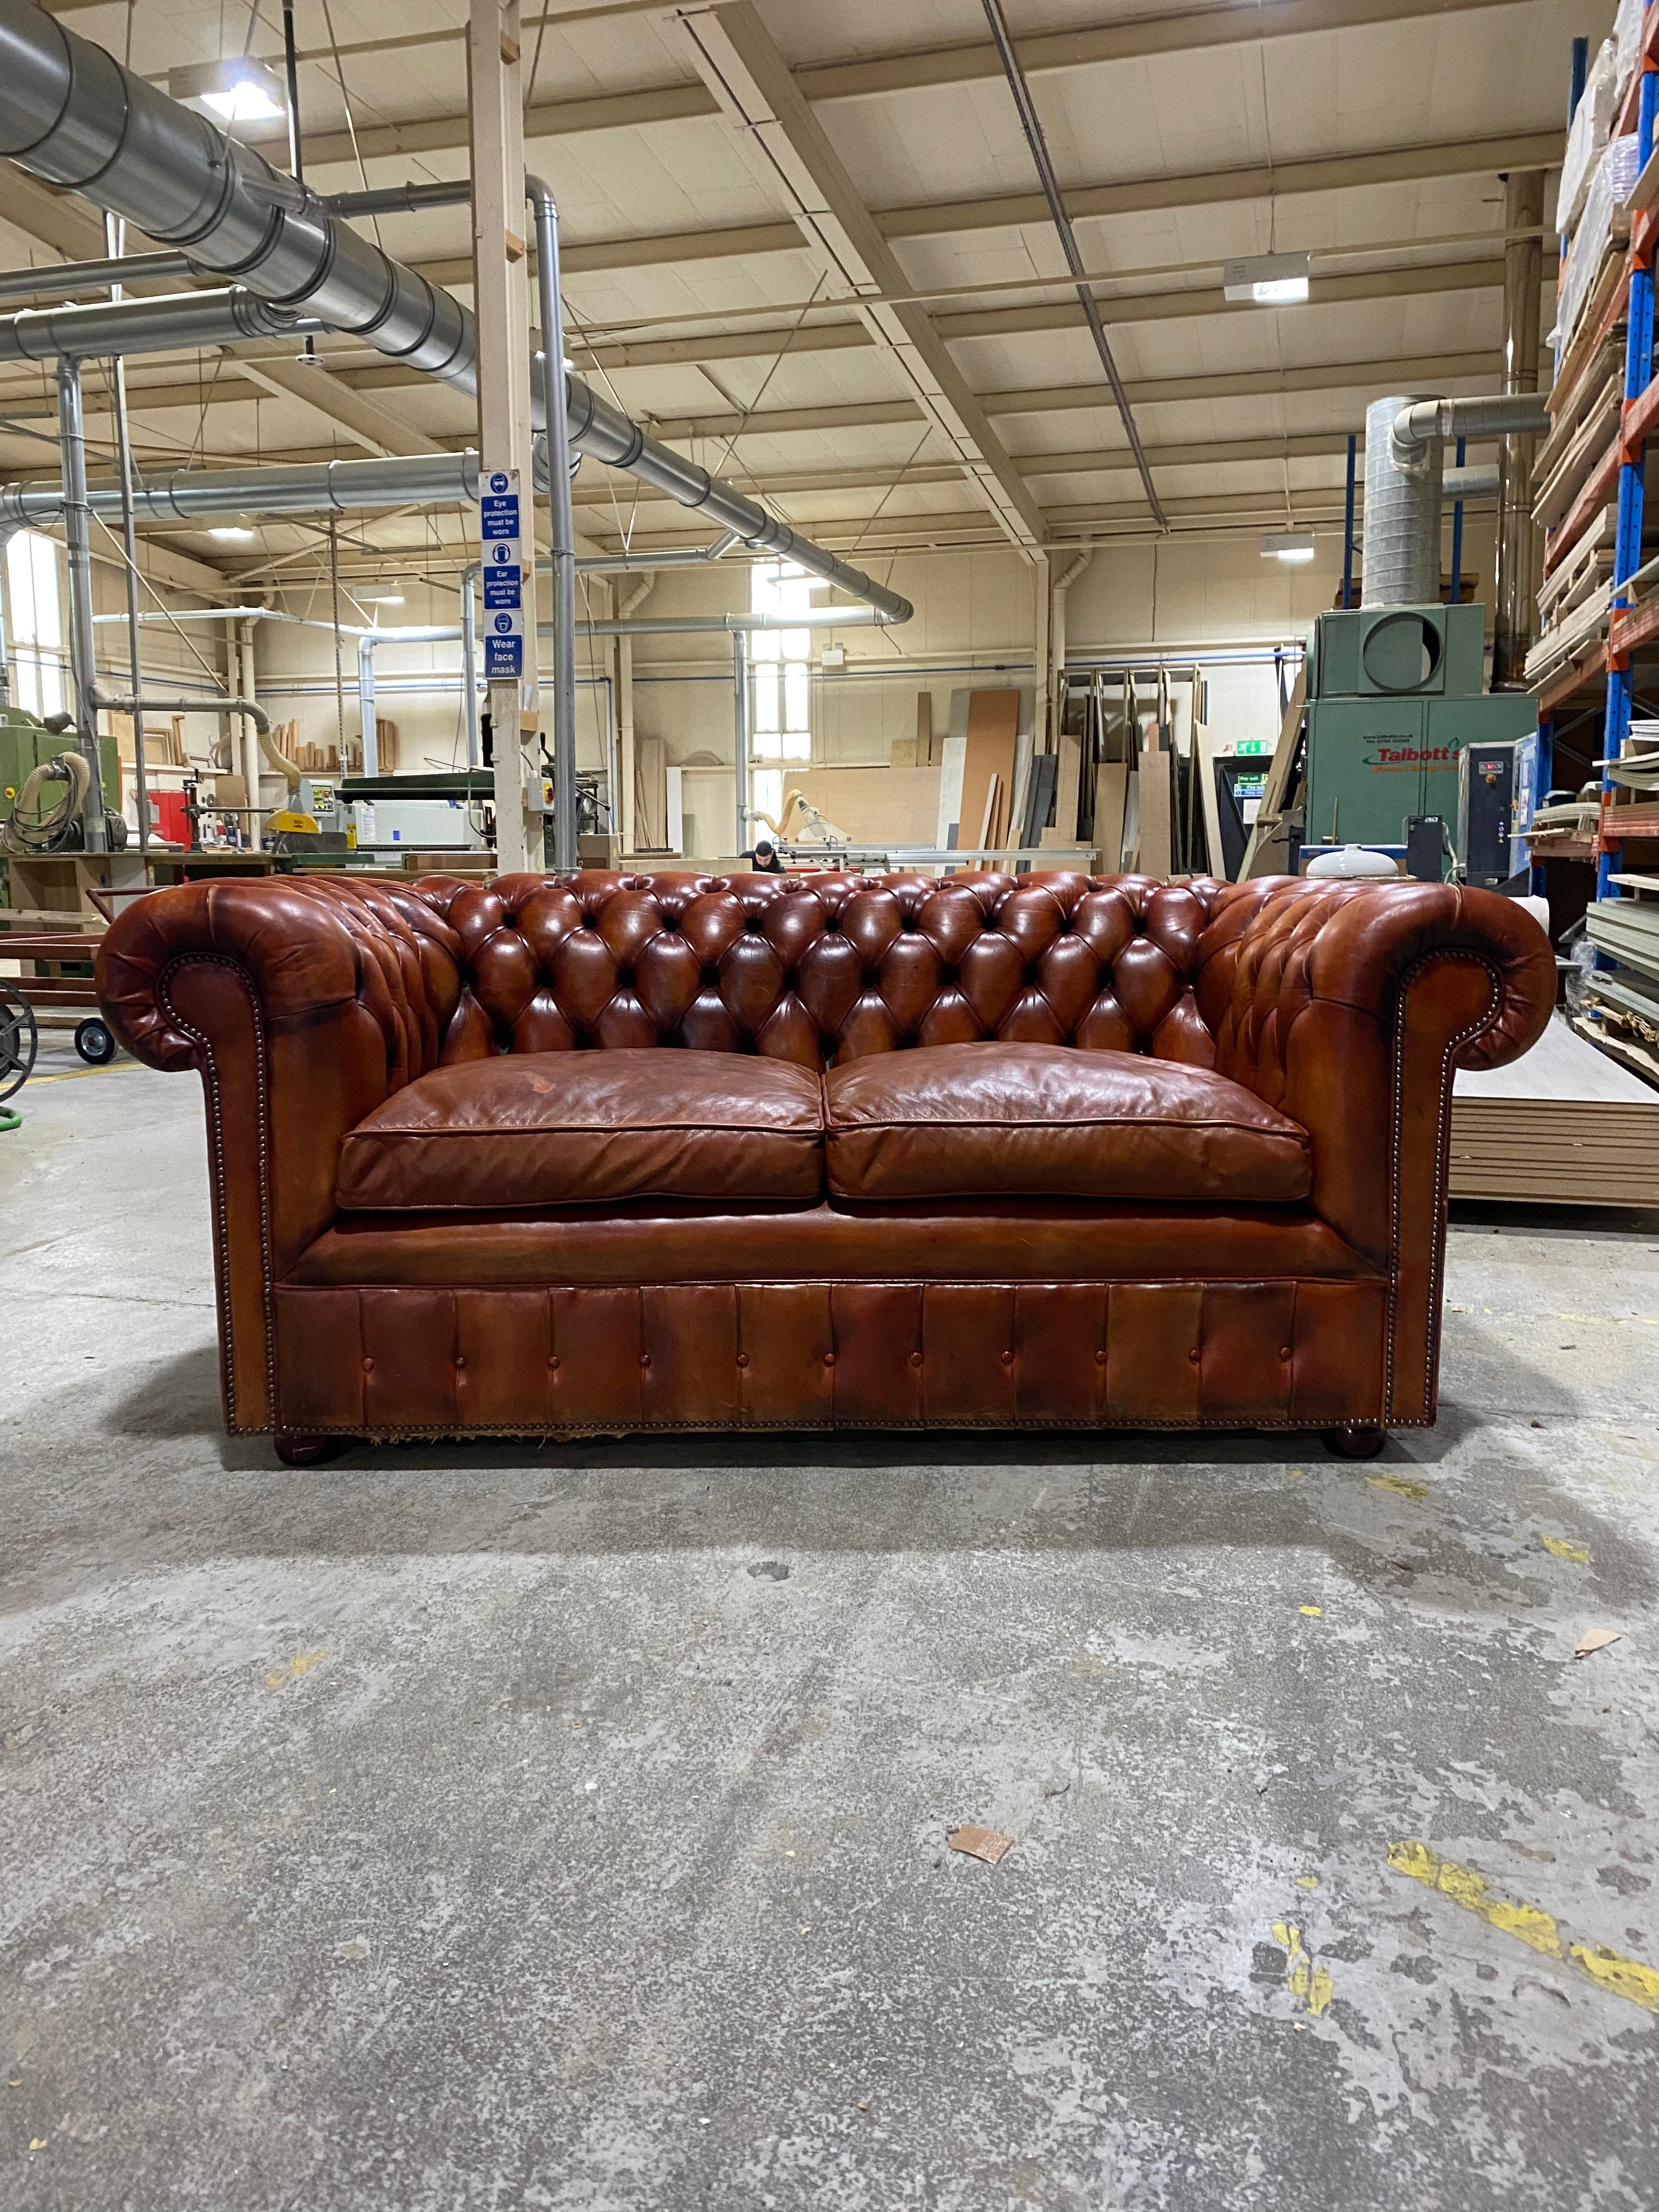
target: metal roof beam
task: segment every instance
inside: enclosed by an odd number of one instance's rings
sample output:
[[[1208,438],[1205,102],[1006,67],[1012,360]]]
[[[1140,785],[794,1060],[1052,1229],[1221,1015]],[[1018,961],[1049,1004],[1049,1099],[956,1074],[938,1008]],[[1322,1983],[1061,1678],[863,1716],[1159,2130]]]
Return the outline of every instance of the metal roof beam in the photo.
[[[734,125],[758,174],[781,197],[805,242],[835,291],[855,307],[872,342],[884,348],[903,373],[923,412],[946,443],[955,460],[1012,539],[1033,549],[1042,542],[1042,520],[930,317],[917,303],[888,301],[879,295],[907,289],[904,275],[750,0],[728,0],[728,3],[680,16],[680,24],[696,66]]]

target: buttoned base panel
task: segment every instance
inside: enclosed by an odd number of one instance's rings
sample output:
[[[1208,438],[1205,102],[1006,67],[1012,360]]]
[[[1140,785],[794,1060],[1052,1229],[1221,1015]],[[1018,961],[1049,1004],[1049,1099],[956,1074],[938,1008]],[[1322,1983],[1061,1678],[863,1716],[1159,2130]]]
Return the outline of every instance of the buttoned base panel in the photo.
[[[279,1287],[276,1297],[278,1429],[374,1437],[565,1435],[635,1431],[947,1427],[1309,1428],[1384,1421],[1389,1285],[1279,1278],[1257,1281],[679,1283],[662,1285],[422,1288],[375,1285]]]

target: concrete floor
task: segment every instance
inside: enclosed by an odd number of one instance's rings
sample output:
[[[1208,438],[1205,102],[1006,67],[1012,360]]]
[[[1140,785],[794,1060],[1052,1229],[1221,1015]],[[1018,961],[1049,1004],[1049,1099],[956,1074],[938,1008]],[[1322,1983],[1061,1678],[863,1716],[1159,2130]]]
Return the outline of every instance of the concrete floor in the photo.
[[[1659,2200],[1659,1219],[1466,1219],[1451,1237],[1443,1418],[1367,1467],[1331,1462],[1315,1439],[808,1439],[777,1466],[775,1439],[360,1453],[305,1474],[219,1434],[198,1086],[122,1064],[28,1089],[24,1128],[0,1138],[0,1455],[6,1476],[3,2195],[15,2210],[541,2208],[566,2212],[895,2208],[1641,2208]],[[994,1869],[945,1849],[963,1820],[1017,1838]],[[1624,1640],[1575,1663],[1574,1640],[1604,1626]]]

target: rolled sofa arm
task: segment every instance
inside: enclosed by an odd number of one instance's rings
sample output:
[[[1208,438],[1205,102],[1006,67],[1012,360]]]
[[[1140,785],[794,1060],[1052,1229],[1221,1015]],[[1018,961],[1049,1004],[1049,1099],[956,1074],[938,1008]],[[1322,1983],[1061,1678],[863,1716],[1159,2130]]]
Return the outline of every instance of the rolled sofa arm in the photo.
[[[270,1286],[332,1218],[338,1154],[345,1133],[394,1091],[435,1065],[459,994],[459,939],[428,901],[404,888],[336,878],[284,877],[179,885],[137,901],[112,927],[99,950],[95,973],[100,1005],[113,1032],[137,1056],[161,1069],[198,1068],[204,1080],[226,1423],[233,1431],[270,1427],[273,1407]]]
[[[1216,1067],[1299,1122],[1313,1139],[1315,1209],[1391,1278],[1389,1418],[1433,1418],[1452,1088],[1455,1068],[1507,1065],[1538,1040],[1549,1021],[1557,988],[1553,957],[1545,934],[1525,908],[1493,892],[1448,884],[1341,883],[1274,878],[1234,888],[1218,902],[1199,949],[1198,1003],[1216,1042]]]

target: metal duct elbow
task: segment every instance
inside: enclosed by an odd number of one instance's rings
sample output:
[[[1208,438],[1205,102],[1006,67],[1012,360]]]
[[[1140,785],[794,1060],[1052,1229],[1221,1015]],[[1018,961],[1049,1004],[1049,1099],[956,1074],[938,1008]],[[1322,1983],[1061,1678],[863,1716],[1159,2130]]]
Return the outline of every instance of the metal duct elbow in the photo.
[[[1552,425],[1546,399],[1537,394],[1510,394],[1453,399],[1441,398],[1401,403],[1389,429],[1390,446],[1396,465],[1406,469],[1419,464],[1433,444],[1461,439],[1547,433]]]
[[[299,327],[297,319],[244,288],[22,310],[0,319],[0,362],[79,360],[221,346],[290,335]]]
[[[76,189],[97,204],[124,216],[151,238],[186,250],[193,266],[234,276],[263,298],[318,318],[425,372],[471,389],[475,346],[471,318],[459,302],[332,219],[319,199],[201,116],[179,104],[26,0],[0,0],[0,152],[37,177]]]

